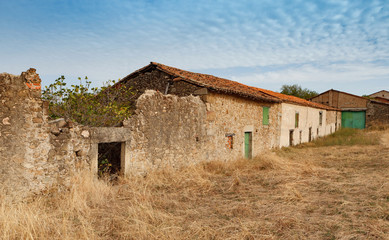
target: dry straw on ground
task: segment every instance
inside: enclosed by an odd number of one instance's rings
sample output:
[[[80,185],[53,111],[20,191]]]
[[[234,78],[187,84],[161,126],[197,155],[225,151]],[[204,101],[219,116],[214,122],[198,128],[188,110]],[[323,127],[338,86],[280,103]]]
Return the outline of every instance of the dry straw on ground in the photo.
[[[264,153],[261,157],[251,160],[224,161],[206,163],[178,170],[166,169],[148,174],[147,177],[133,177],[121,180],[113,186],[106,182],[93,179],[89,174],[81,173],[75,175],[71,190],[58,193],[55,189],[22,203],[12,203],[3,198],[0,203],[0,238],[5,239],[389,239],[389,131],[373,132],[360,131],[355,134],[362,142],[339,146],[331,139],[332,144],[312,144]],[[377,137],[381,137],[381,143],[376,142]]]

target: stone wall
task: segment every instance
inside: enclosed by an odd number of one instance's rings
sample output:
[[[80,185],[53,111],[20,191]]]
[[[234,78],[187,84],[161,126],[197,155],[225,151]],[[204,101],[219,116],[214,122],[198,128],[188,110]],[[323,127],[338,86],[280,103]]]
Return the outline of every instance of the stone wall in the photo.
[[[197,96],[180,97],[173,95],[164,95],[159,92],[148,90],[137,101],[136,115],[124,123],[124,127],[131,128],[131,136],[127,169],[126,173],[143,173],[150,169],[163,167],[167,165],[177,167],[197,163],[201,161],[220,160],[226,161],[244,157],[244,138],[245,132],[252,132],[252,156],[258,155],[261,151],[279,146],[280,116],[280,104],[271,105],[223,94],[210,93],[202,97],[203,101]],[[263,125],[263,106],[270,107],[269,113],[269,125]]]
[[[48,122],[47,115],[47,106],[40,98],[40,78],[33,68],[17,76],[6,74],[0,74],[0,180],[3,193],[11,197],[23,197],[56,184],[67,185],[70,173],[78,167],[84,167],[88,164],[89,138],[89,131],[83,127],[63,121]]]
[[[164,95],[159,92],[148,90],[137,100],[137,105],[136,115],[124,122],[124,126],[131,129],[130,154],[128,168],[128,172],[142,173],[149,169],[163,167],[167,165],[176,167],[196,163],[203,160],[204,153],[202,151],[206,143],[205,121],[206,115],[206,107],[199,97],[190,96],[181,98],[174,95]]]
[[[369,101],[368,106],[366,113],[366,126],[369,127],[379,124],[389,124],[389,104],[381,103],[374,101]]]
[[[244,148],[245,132],[250,132],[252,136],[252,157],[260,154],[263,150],[278,147],[279,143],[279,135],[281,119],[281,108],[280,104],[272,104],[249,100],[244,98],[224,94],[214,93],[210,93],[202,97],[206,103],[207,109],[206,127],[207,133],[207,149],[205,158],[215,160],[227,160],[243,158],[245,153]],[[263,122],[263,107],[269,107],[269,124],[264,126]],[[229,144],[228,135],[232,135],[232,148]]]
[[[134,94],[132,100],[135,106],[135,101],[147,90],[153,90],[158,91],[162,93],[166,93],[166,89],[168,94],[173,94],[179,96],[187,96],[194,93],[197,90],[201,88],[183,81],[176,81],[172,76],[154,68],[148,71],[140,72],[135,76],[127,80],[123,79],[121,83],[128,87]]]

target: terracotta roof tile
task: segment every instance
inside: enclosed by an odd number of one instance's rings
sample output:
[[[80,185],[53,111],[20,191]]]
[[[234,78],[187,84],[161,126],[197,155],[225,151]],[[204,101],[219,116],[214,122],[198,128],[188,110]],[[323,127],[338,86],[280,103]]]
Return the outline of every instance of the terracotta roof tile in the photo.
[[[231,94],[236,94],[242,96],[270,102],[279,102],[281,101],[277,98],[262,92],[257,90],[257,88],[249,86],[233,81],[222,78],[217,77],[210,75],[191,72],[168,66],[158,63],[152,62],[151,64],[155,65],[158,69],[176,77],[174,80],[176,81],[183,80],[194,84],[200,86],[208,88],[208,89]]]
[[[286,95],[281,93],[275,92],[268,90],[264,89],[260,89],[260,91],[262,91],[280,99],[284,102],[287,102],[301,105],[305,106],[309,106],[311,107],[324,109],[331,110],[340,110],[329,106],[318,103],[312,102],[304,99],[289,95]]]
[[[150,63],[156,66],[161,70],[174,75],[180,78],[180,80],[184,80],[201,86],[216,90],[222,91],[228,93],[233,93],[261,99],[262,98],[266,98],[271,99],[276,102],[287,102],[295,104],[317,108],[332,110],[336,110],[338,109],[321,104],[312,102],[293,96],[283,94],[263,89],[245,85],[234,81],[221,78],[210,75],[191,72],[168,66],[158,63],[152,62]]]
[[[218,92],[237,95],[248,98],[270,102],[284,102],[317,108],[331,110],[340,110],[325,105],[308,101],[304,99],[267,90],[242,84],[235,81],[222,78],[211,75],[191,72],[172,67],[155,62],[151,62],[150,64],[130,74],[122,79],[122,81],[126,81],[132,77],[142,72],[154,67],[174,77],[173,81],[185,81]]]

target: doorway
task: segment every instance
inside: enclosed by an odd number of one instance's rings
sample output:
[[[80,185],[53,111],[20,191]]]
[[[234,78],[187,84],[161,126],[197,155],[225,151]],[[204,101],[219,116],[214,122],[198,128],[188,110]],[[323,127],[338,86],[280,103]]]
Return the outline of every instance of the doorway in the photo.
[[[245,152],[245,158],[247,159],[251,159],[252,157],[252,132],[245,132],[245,140],[244,144]]]
[[[108,176],[111,178],[117,178],[117,176],[119,176],[121,169],[121,149],[122,143],[120,142],[114,142],[110,143],[99,143],[98,146],[98,175],[99,177]]]
[[[289,146],[293,146],[293,140],[294,130],[290,130],[289,133]]]

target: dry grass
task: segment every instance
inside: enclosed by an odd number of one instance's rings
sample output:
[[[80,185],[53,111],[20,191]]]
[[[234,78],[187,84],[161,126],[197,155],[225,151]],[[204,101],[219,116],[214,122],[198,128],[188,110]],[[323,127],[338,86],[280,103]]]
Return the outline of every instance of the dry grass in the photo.
[[[136,177],[120,180],[118,184],[111,186],[103,181],[98,181],[83,173],[76,175],[71,189],[67,192],[58,193],[54,190],[23,203],[12,203],[2,199],[0,205],[0,238],[5,239],[389,239],[389,131],[373,133],[383,138],[382,144],[320,147],[308,146],[300,148],[291,148],[265,153],[259,158],[251,160],[239,160],[231,162],[210,162],[178,170],[167,169],[151,173],[146,178]]]
[[[372,130],[366,131],[368,130],[355,129],[347,128],[343,128],[338,131],[328,136],[320,138],[312,142],[303,144],[298,147],[304,147],[308,146],[315,147],[323,147],[341,145],[349,146],[356,145],[376,145],[380,143],[380,136],[376,134],[377,130]]]

